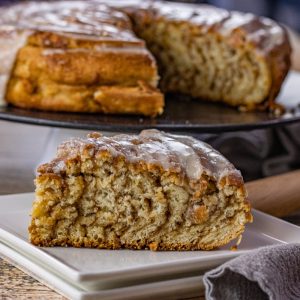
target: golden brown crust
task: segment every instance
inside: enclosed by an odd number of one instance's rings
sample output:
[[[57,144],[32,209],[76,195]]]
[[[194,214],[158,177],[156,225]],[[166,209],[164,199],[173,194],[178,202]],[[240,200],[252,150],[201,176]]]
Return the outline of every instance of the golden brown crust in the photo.
[[[159,115],[163,113],[164,101],[163,95],[156,89],[148,86],[141,81],[139,87],[118,87],[104,86],[98,89],[94,95],[95,102],[100,105],[101,109],[104,113],[130,114],[138,112],[143,115],[150,116],[155,116]]]
[[[42,48],[67,49],[75,49],[79,48],[90,49],[94,49],[99,46],[113,47],[117,47],[121,48],[126,47],[139,47],[143,48],[145,46],[145,42],[140,39],[132,37],[130,40],[114,39],[98,39],[97,37],[81,36],[76,35],[72,34],[63,34],[56,32],[44,32],[38,31],[29,35],[27,42],[28,45],[31,46]]]
[[[138,86],[131,87],[113,86],[103,86],[69,85],[59,84],[52,81],[45,80],[37,83],[29,80],[16,77],[13,77],[8,84],[7,93],[7,98],[11,104],[19,107],[37,109],[52,111],[80,112],[116,114],[120,113],[125,114],[138,114],[148,116],[155,116],[163,113],[164,101],[163,95],[158,90],[149,87],[141,81]]]
[[[144,48],[132,49],[129,50],[125,48],[117,50],[109,47],[100,50],[86,49],[72,49],[68,50],[50,49],[46,49],[29,46],[21,48],[18,54],[12,76],[39,82],[43,80],[48,80],[63,84],[74,85],[95,85],[132,86],[136,86],[139,81],[144,81],[155,88],[158,79],[154,60]]]
[[[244,226],[240,226],[240,227],[236,229],[236,232],[230,234],[224,240],[208,244],[200,243],[196,244],[182,243],[158,243],[150,241],[147,245],[140,243],[121,243],[117,238],[114,243],[107,243],[90,241],[87,239],[82,241],[76,242],[72,240],[67,239],[63,240],[51,240],[47,241],[39,239],[39,237],[35,235],[35,229],[33,225],[29,226],[30,238],[30,242],[35,245],[43,247],[66,246],[80,248],[84,247],[85,248],[109,249],[114,250],[122,249],[141,250],[145,249],[155,251],[185,251],[208,250],[213,250],[221,247],[227,244],[234,239],[239,237],[244,231]]]
[[[271,69],[272,75],[272,84],[268,98],[266,100],[266,104],[272,111],[276,98],[280,91],[283,82],[291,66],[291,55],[292,49],[289,40],[287,32],[285,28],[283,28],[284,32],[284,43],[276,47],[270,51],[269,58],[269,64]]]
[[[252,40],[248,40],[248,35],[259,31],[263,26],[263,21],[268,21],[268,19],[262,17],[260,18],[257,17],[254,21],[252,26],[248,27],[246,26],[236,29],[231,38],[233,45],[237,47],[245,45],[245,40],[248,44],[247,47],[253,47],[253,51],[257,53],[259,59],[265,61],[268,67],[270,74],[268,80],[269,89],[268,94],[264,97],[260,103],[256,103],[252,105],[244,105],[249,110],[263,110],[268,109],[272,111],[274,109],[274,105],[277,96],[280,91],[283,82],[291,66],[291,54],[292,50],[286,29],[282,26],[272,21],[278,28],[276,29],[281,31],[280,37],[278,42],[270,42],[269,39],[272,40],[271,34],[270,36],[263,36],[259,41]],[[276,39],[275,35],[272,39]]]

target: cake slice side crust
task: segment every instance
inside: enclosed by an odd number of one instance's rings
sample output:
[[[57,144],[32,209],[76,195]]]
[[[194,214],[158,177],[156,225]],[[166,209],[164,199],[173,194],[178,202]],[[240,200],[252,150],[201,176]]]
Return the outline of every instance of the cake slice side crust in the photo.
[[[19,107],[61,112],[81,112],[115,114],[121,113],[126,114],[144,115],[153,117],[162,114],[164,106],[164,96],[156,89],[143,82],[139,82],[137,86],[130,87],[122,86],[106,86],[96,85],[90,86],[82,85],[74,86],[56,83],[49,80],[40,80],[36,82],[27,79],[14,77],[9,80],[6,96],[10,103]]]

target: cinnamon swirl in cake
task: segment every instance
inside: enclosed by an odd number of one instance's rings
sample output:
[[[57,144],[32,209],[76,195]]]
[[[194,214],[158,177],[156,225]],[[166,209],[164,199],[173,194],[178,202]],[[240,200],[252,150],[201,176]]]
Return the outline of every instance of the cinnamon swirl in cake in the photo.
[[[36,196],[33,206],[31,223],[29,228],[31,243],[41,246],[67,246],[115,249],[121,248],[163,250],[182,250],[213,249],[221,246],[238,237],[243,233],[246,223],[252,220],[242,176],[239,171],[218,152],[208,145],[190,137],[167,134],[156,130],[146,130],[137,135],[118,135],[111,137],[106,137],[96,133],[91,134],[85,139],[72,139],[62,144],[58,149],[57,156],[50,162],[39,167],[36,182]]]
[[[250,110],[272,106],[290,66],[291,47],[285,29],[273,20],[263,17],[258,17],[249,13],[233,12],[207,5],[176,3],[161,1],[153,1],[152,4],[142,4],[139,9],[127,9],[133,21],[134,29],[138,36],[146,41],[149,48],[157,60],[161,77],[161,89],[165,92],[173,92],[186,94],[204,100],[223,102],[232,106],[241,107]]]

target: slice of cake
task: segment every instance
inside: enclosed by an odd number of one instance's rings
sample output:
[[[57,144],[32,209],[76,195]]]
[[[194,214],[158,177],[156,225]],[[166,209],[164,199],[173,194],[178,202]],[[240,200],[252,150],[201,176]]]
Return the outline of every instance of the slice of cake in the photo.
[[[106,137],[96,133],[91,134],[85,139],[72,139],[62,144],[58,149],[56,159],[39,167],[36,182],[36,198],[33,205],[31,224],[29,228],[31,243],[41,246],[67,246],[115,249],[122,248],[164,250],[181,250],[212,249],[223,245],[240,236],[245,228],[245,224],[252,219],[244,185],[240,172],[218,152],[208,145],[191,137],[167,134],[156,130],[146,130],[137,135],[118,135],[111,137]]]

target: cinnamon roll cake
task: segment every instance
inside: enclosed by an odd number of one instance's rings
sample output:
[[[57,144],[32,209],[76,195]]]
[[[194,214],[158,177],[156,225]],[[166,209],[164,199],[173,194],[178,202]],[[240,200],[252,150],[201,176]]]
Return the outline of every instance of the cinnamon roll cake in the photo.
[[[155,116],[163,112],[164,103],[163,94],[157,89],[159,74],[161,78],[160,85],[161,91],[186,94],[194,98],[221,102],[250,110],[271,107],[280,89],[282,83],[289,69],[291,48],[284,27],[269,19],[248,14],[228,11],[207,5],[184,4],[161,1],[124,1],[87,1],[27,2],[0,9],[0,56],[5,65],[0,68],[0,77],[7,78],[0,83],[7,102],[20,107],[54,111],[128,113]]]
[[[31,223],[29,229],[31,243],[40,246],[66,246],[117,249],[121,248],[163,250],[210,250],[221,246],[238,237],[243,233],[246,223],[252,220],[242,176],[239,171],[218,152],[208,145],[191,137],[174,135],[154,130],[146,130],[137,135],[117,135],[109,138],[93,132],[85,139],[72,139],[59,146],[57,156],[50,162],[40,166],[36,180],[36,196],[33,206]]]

